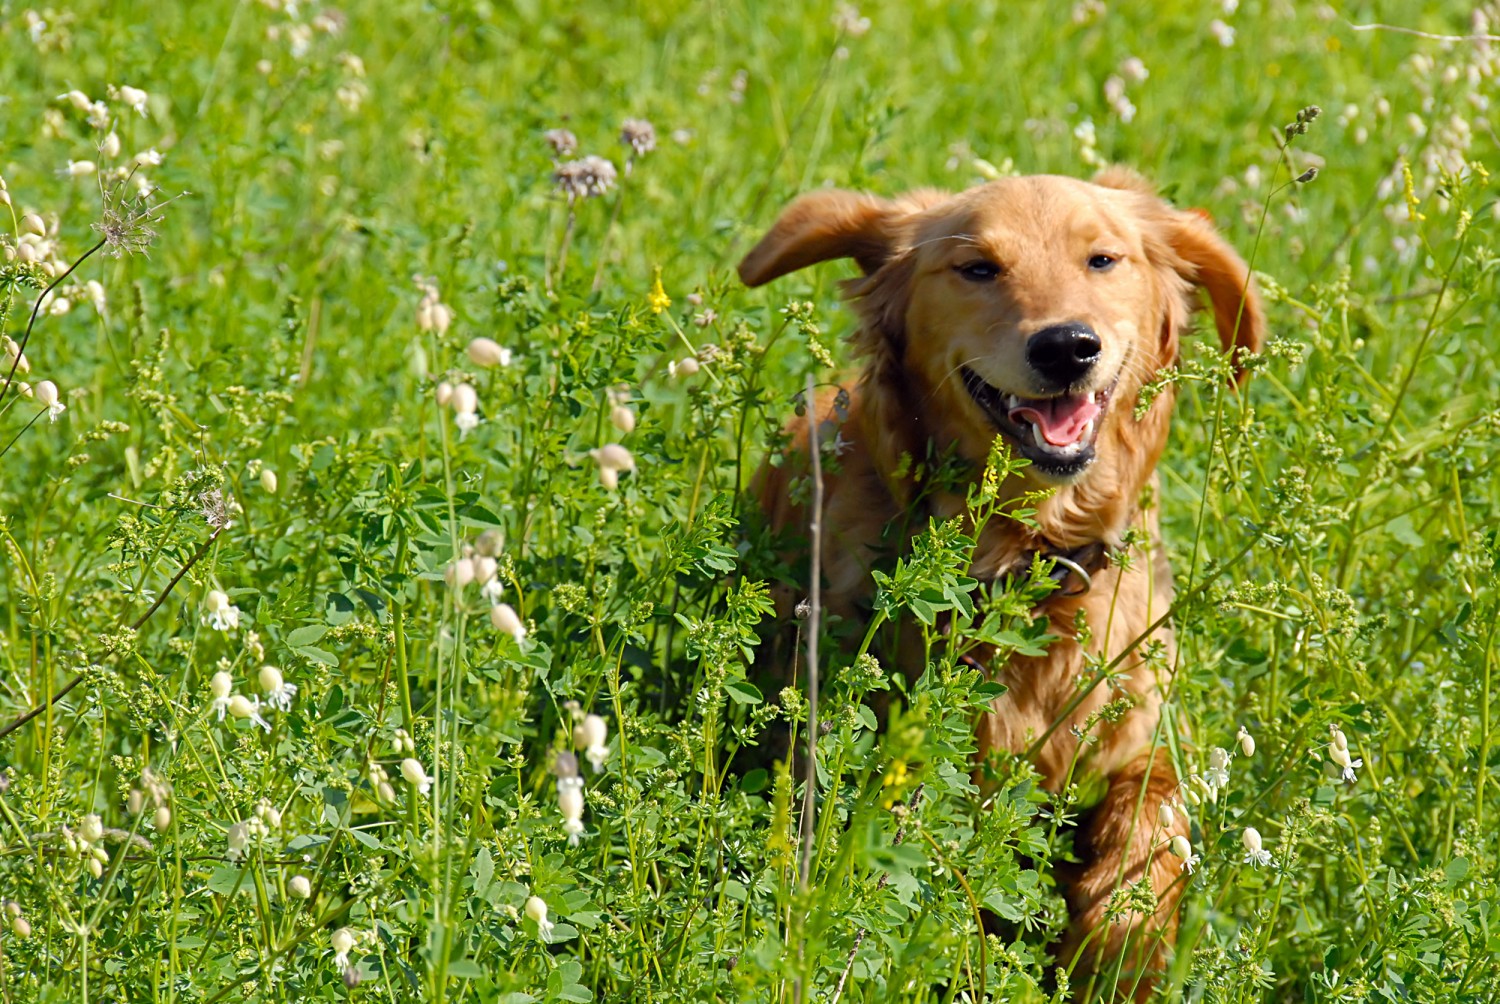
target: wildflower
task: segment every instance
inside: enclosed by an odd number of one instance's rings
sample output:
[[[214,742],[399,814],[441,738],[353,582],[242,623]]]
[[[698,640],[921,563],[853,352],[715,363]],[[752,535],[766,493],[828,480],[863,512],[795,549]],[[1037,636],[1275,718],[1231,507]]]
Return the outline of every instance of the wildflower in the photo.
[[[286,683],[279,669],[270,665],[262,665],[258,675],[259,682],[266,695],[266,705],[286,712],[290,711],[292,700],[298,689],[296,685]]]
[[[121,86],[117,88],[111,86],[108,91],[111,99],[118,100],[145,118],[148,114],[147,106],[148,94],[143,90],[129,86]]]
[[[446,333],[453,320],[453,312],[447,305],[441,302],[439,292],[435,284],[418,277],[418,286],[423,292],[423,296],[418,305],[417,318],[419,329],[423,331],[432,331],[441,336]]]
[[[872,23],[870,18],[866,16],[861,16],[859,9],[853,4],[845,2],[839,5],[832,18],[832,22],[839,34],[852,38],[860,38],[868,32]]]
[[[1240,727],[1237,738],[1242,754],[1247,758],[1253,757],[1256,749],[1255,740],[1244,727]]]
[[[28,938],[32,932],[32,927],[25,917],[17,915],[12,917],[11,926],[12,932],[17,938],[24,939]]]
[[[636,420],[634,412],[622,403],[611,408],[610,419],[612,425],[623,434],[629,434],[635,428]]]
[[[85,284],[85,294],[96,311],[98,315],[102,316],[106,313],[107,297],[103,285],[96,280],[90,279]]]
[[[418,760],[408,757],[401,762],[401,772],[404,779],[413,786],[418,788],[419,795],[426,796],[430,792],[433,779],[426,774],[422,764]]]
[[[655,269],[652,288],[647,298],[647,303],[653,314],[659,314],[671,306],[672,301],[665,291],[662,283],[660,266]]]
[[[180,195],[154,204],[149,201],[156,190],[137,174],[137,192],[133,200],[124,194],[122,184],[116,184],[104,192],[104,205],[99,222],[91,224],[91,228],[103,237],[108,253],[118,258],[126,254],[145,254],[158,234],[154,226],[163,220],[165,206]]]
[[[66,410],[66,406],[60,401],[57,387],[51,380],[44,380],[37,383],[33,389],[36,400],[47,408],[50,421],[55,422],[57,416]]]
[[[503,549],[503,535],[500,530],[493,529],[484,531],[474,542],[475,550],[478,554],[493,557],[499,557]]]
[[[561,128],[547,130],[544,134],[544,139],[551,147],[555,156],[560,157],[567,157],[576,151],[578,144],[577,138],[571,131]]]
[[[716,311],[710,308],[703,311],[695,313],[692,317],[693,324],[701,328],[706,328],[715,322],[718,318]]]
[[[1159,805],[1158,814],[1159,825],[1164,829],[1171,828],[1174,822],[1174,813],[1170,804],[1164,801]]]
[[[467,414],[474,414],[477,410],[478,404],[477,393],[472,386],[466,383],[460,383],[452,388],[451,399],[451,404],[456,415],[461,416]]]
[[[153,147],[144,151],[138,152],[132,159],[133,164],[137,166],[148,166],[153,167],[160,166],[164,161],[164,155]]]
[[[511,362],[511,351],[501,346],[493,340],[486,337],[476,337],[470,341],[467,347],[467,353],[470,359],[475,365],[486,368],[497,366],[509,366]]]
[[[435,389],[435,400],[439,407],[445,407],[451,402],[454,388],[452,384],[446,381],[439,383]]]
[[[211,691],[214,696],[209,708],[217,712],[218,720],[223,721],[230,702],[233,685],[233,680],[227,672],[219,671],[214,674],[210,682]]]
[[[1191,844],[1186,836],[1179,834],[1173,837],[1170,843],[1170,848],[1173,854],[1182,860],[1181,869],[1190,875],[1201,861],[1200,856],[1193,853]]]
[[[218,589],[210,591],[205,600],[206,617],[205,622],[215,630],[227,632],[238,630],[240,611],[237,606],[231,604],[226,594]]]
[[[636,468],[633,456],[625,447],[612,443],[591,451],[589,455],[593,458],[598,466],[600,483],[605,487],[612,490],[617,487],[619,472],[624,471],[632,471]]]
[[[8,336],[0,336],[0,348],[4,354],[4,368],[8,374],[11,370],[23,375],[29,373],[30,369],[29,361],[15,341]],[[31,246],[23,244],[21,248],[26,249]]]
[[[575,746],[583,749],[595,772],[600,771],[608,757],[608,750],[606,746],[608,727],[604,719],[596,714],[587,714],[575,726],[573,736]]]
[[[631,148],[634,156],[641,157],[655,149],[657,141],[656,133],[652,124],[648,121],[640,119],[628,119],[623,122],[620,136],[621,142]]]
[[[258,697],[252,699],[236,693],[230,698],[227,706],[229,714],[236,718],[248,718],[253,724],[261,727],[268,732],[272,730],[269,723],[260,713],[260,702]]]
[[[334,965],[341,969],[349,966],[349,954],[355,944],[355,936],[353,931],[346,926],[335,931],[330,938],[330,944],[335,952]]]
[[[1228,767],[1230,760],[1230,755],[1227,750],[1215,746],[1210,752],[1208,769],[1204,771],[1204,780],[1214,788],[1223,788],[1227,786],[1229,780]]]
[[[448,565],[444,572],[445,581],[451,589],[461,592],[468,585],[474,581],[475,577],[473,561],[469,558],[459,558]]]
[[[21,235],[31,234],[42,236],[46,236],[46,226],[41,217],[34,213],[26,213],[21,219]]]
[[[491,606],[490,617],[492,625],[496,630],[510,633],[518,645],[522,643],[526,635],[526,629],[517,613],[509,604],[499,603]]]
[[[117,133],[112,130],[100,143],[99,150],[102,156],[111,160],[119,156],[121,149],[121,142]]]
[[[695,375],[700,369],[700,365],[696,357],[690,356],[678,361],[671,361],[668,365],[669,377],[675,379],[679,377],[689,377]]]
[[[1125,59],[1118,65],[1119,72],[1126,80],[1137,83],[1143,82],[1150,77],[1149,71],[1141,59],[1133,56]]]
[[[89,96],[79,90],[73,89],[62,95],[57,96],[57,100],[69,102],[78,111],[86,113],[92,111],[93,101]]]
[[[248,821],[240,821],[229,826],[226,833],[227,856],[232,860],[236,861],[241,858],[249,845],[250,829]]]
[[[492,576],[481,585],[481,597],[493,605],[499,603],[504,593],[504,586],[498,576]]]
[[[1232,47],[1235,41],[1235,29],[1219,19],[1214,19],[1208,26],[1210,33],[1222,47]]]
[[[559,164],[553,175],[554,182],[569,199],[588,198],[602,196],[615,184],[617,173],[613,164],[607,159],[592,155],[577,160]]]
[[[403,728],[396,728],[393,738],[393,743],[397,755],[404,753],[413,753],[415,749],[413,740],[409,734]]]
[[[94,844],[103,839],[103,830],[102,821],[97,814],[87,814],[79,821],[78,835],[86,844]]]
[[[289,881],[289,890],[292,895],[301,899],[309,899],[312,893],[310,880],[306,876],[300,875],[296,875]]]
[[[274,470],[267,468],[262,470],[259,479],[262,489],[269,494],[276,494],[278,487],[278,478]]]
[[[564,829],[569,835],[569,843],[576,846],[579,841],[579,836],[583,833],[582,815],[584,807],[583,780],[575,775],[570,777],[562,777],[557,780],[557,789],[559,809],[564,819]]]
[[[163,832],[170,827],[172,816],[170,808],[166,806],[161,806],[156,809],[153,818],[153,826],[159,832]]]
[[[1245,862],[1253,866],[1270,865],[1273,861],[1270,853],[1263,849],[1261,836],[1254,827],[1246,827],[1242,834],[1242,841],[1245,851]]]
[[[1342,769],[1341,778],[1348,783],[1355,783],[1357,779],[1355,770],[1364,766],[1362,758],[1351,758],[1342,732],[1334,728],[1336,739],[1328,748],[1329,760]]]
[[[540,937],[545,942],[551,942],[551,933],[555,925],[548,920],[548,907],[545,901],[538,896],[532,895],[526,901],[524,908],[524,915],[536,923]]]

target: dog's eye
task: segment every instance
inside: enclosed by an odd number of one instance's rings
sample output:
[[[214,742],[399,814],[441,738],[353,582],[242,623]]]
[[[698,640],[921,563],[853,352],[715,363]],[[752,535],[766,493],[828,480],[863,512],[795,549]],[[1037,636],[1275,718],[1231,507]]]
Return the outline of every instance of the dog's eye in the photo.
[[[997,264],[982,260],[978,260],[954,267],[956,271],[967,281],[982,282],[993,279],[1000,274],[1000,268]]]
[[[1118,260],[1110,254],[1093,254],[1088,260],[1088,266],[1091,270],[1098,271],[1107,271],[1114,267]]]

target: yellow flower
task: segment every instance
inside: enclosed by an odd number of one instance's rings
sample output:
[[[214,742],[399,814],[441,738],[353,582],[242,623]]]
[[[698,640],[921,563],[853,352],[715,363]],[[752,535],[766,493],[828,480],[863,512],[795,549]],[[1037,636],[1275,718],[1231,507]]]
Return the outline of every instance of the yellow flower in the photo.
[[[655,269],[653,285],[648,298],[648,305],[654,314],[659,314],[672,305],[672,301],[665,291],[662,283],[660,266]]]
[[[1417,208],[1421,202],[1414,192],[1414,180],[1410,165],[1403,160],[1401,165],[1403,178],[1404,196],[1407,207],[1409,220],[1413,222],[1421,221],[1426,219],[1425,214],[1420,213]]]

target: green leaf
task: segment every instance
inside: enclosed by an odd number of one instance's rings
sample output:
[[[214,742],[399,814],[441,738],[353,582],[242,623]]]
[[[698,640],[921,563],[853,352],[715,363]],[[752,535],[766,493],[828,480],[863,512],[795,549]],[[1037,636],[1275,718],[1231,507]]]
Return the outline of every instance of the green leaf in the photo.
[[[285,640],[288,646],[295,649],[310,645],[323,637],[329,629],[326,625],[318,624],[313,624],[296,629],[289,634]]]
[[[764,699],[759,689],[747,681],[741,680],[727,682],[725,688],[729,696],[738,703],[750,705],[762,703]]]

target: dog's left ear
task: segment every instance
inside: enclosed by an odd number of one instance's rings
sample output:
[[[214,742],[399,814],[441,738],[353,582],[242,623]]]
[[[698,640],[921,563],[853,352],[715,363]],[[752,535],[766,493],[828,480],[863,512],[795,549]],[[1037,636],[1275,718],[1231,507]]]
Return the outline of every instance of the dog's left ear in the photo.
[[[807,193],[790,203],[764,238],[740,262],[738,273],[747,286],[755,287],[815,263],[841,258],[853,258],[866,276],[876,271],[898,251],[910,217],[943,196],[935,192],[914,192],[892,200],[834,188]]]
[[[1260,299],[1247,264],[1216,230],[1205,213],[1178,210],[1165,204],[1143,178],[1123,168],[1108,168],[1093,180],[1095,184],[1136,194],[1148,255],[1186,281],[1205,290],[1212,305],[1215,321],[1224,352],[1232,352],[1238,378],[1244,378],[1239,358],[1242,351],[1257,352],[1264,341],[1265,321]],[[1171,357],[1176,356],[1176,330],[1169,332]]]

